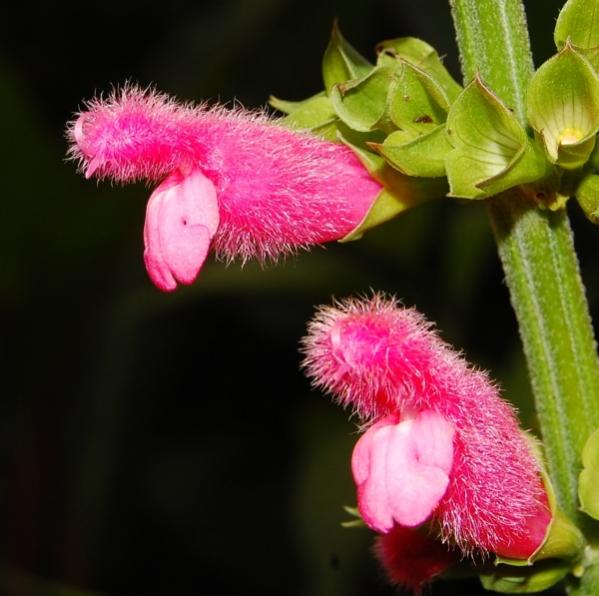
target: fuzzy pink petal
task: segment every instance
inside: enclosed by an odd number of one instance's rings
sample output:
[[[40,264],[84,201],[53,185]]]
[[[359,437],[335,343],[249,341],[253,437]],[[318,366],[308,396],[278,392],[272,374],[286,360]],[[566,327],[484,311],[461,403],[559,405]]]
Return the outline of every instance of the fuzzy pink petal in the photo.
[[[525,531],[515,539],[511,533],[500,534],[494,547],[494,552],[499,555],[504,557],[516,559],[528,559],[536,552],[543,543],[545,539],[549,523],[551,522],[552,516],[546,494],[537,504],[536,510],[532,517],[527,520],[525,527]]]
[[[376,430],[395,424],[399,423],[399,415],[392,415],[378,421],[369,427],[368,431],[363,434],[357,442],[353,449],[351,461],[352,471],[353,477],[356,484],[360,485],[366,481],[370,472],[370,454],[372,449],[372,445]]]
[[[394,526],[393,510],[390,501],[391,496],[388,487],[389,474],[388,465],[388,453],[391,441],[392,426],[385,426],[374,431],[369,439],[368,448],[368,476],[358,489],[358,506],[362,517],[365,523],[377,532],[386,533]]]
[[[400,525],[412,527],[421,524],[429,518],[447,489],[453,454],[453,426],[441,416],[432,412],[426,412],[414,419],[408,419],[396,424],[389,424],[369,429],[359,442],[352,458],[352,468],[358,489],[359,509],[366,524],[377,531],[384,533],[390,530],[396,521]],[[431,448],[421,448],[426,442],[430,442]]]
[[[151,279],[158,287],[166,291],[170,291],[176,288],[178,282],[190,285],[196,277],[207,256],[212,238],[216,232],[219,220],[218,205],[214,185],[197,169],[184,176],[177,172],[168,178],[154,191],[148,203],[146,220],[144,231],[145,248],[144,257],[147,269]]]

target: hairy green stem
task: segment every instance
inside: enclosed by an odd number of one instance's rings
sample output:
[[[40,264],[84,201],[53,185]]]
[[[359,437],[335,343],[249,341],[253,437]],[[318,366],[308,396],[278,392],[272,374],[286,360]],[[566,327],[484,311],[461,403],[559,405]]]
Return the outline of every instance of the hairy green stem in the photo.
[[[513,304],[518,320],[528,364],[550,472],[562,508],[573,517],[577,514],[577,481],[580,468],[580,456],[586,439],[598,424],[599,410],[599,380],[594,340],[567,216],[564,210],[557,212],[541,212],[516,191],[493,199],[490,203],[490,213]]]
[[[591,322],[568,219],[564,210],[555,213],[538,209],[518,189],[489,200],[489,212],[524,347],[550,474],[562,509],[572,518],[581,521],[578,510],[577,485],[582,448],[590,433],[599,426],[599,366]],[[524,9],[520,0],[450,0],[461,56],[464,77],[467,81],[477,73],[514,112],[525,125],[525,88],[533,72]]]

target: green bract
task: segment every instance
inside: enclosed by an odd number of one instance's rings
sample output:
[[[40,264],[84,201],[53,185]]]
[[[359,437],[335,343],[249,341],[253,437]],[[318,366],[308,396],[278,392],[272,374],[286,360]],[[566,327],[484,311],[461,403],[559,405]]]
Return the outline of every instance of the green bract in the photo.
[[[378,130],[390,133],[384,143],[373,146],[392,165],[407,175],[423,177],[439,177],[445,175],[444,158],[450,148],[444,136],[443,131],[449,105],[445,92],[428,74],[401,58],[393,58],[387,62],[383,62],[362,79],[336,85],[331,92],[332,105],[340,119],[352,129],[364,132]]]
[[[599,521],[599,429],[588,438],[582,453],[582,458],[583,468],[579,477],[579,486],[578,493],[582,511],[583,511],[593,518]]]
[[[450,196],[472,199],[485,198],[515,186],[545,178],[549,173],[549,167],[540,150],[528,136],[513,114],[477,77],[464,90],[451,107],[447,122],[448,139],[453,148],[447,155],[446,167],[450,188]]]
[[[403,37],[384,41],[377,45],[378,63],[384,63],[400,59],[410,63],[428,74],[444,91],[450,102],[456,99],[462,88],[452,77],[444,66],[436,50],[426,42],[417,38],[409,37]]]
[[[393,94],[398,82],[397,68],[389,66],[378,66],[361,78],[337,84],[331,90],[330,94],[333,108],[341,120],[354,130],[362,132],[367,132],[377,129],[388,131],[392,130],[393,126],[389,118],[389,99]]]
[[[531,80],[527,97],[527,108],[529,122],[542,139],[548,157],[551,162],[567,169],[575,169],[582,166],[588,159],[595,145],[595,136],[599,128],[599,81],[590,63],[567,42],[563,50],[540,67]]]
[[[389,118],[397,128],[417,134],[422,134],[430,132],[439,124],[445,122],[449,106],[448,100],[443,90],[428,74],[406,61],[400,60],[396,69],[397,83],[393,89],[389,101]]]
[[[576,198],[587,218],[594,224],[599,224],[599,175],[588,175],[581,181],[576,190]]]
[[[485,589],[503,593],[517,594],[522,593],[537,593],[549,588],[566,576],[570,569],[570,565],[559,560],[542,562],[532,567],[515,567],[499,566],[493,572],[480,574],[480,581]]]
[[[332,107],[330,99],[322,92],[305,100],[297,102],[285,101],[272,96],[269,100],[270,105],[282,112],[288,115],[280,121],[285,125],[296,128],[303,128],[317,135],[330,140],[336,140],[337,128],[336,124],[338,120]]]
[[[374,67],[363,56],[348,43],[342,35],[336,23],[334,23],[330,41],[324,53],[322,65],[322,74],[326,92],[329,93],[336,84],[361,77],[368,73]]]
[[[554,36],[555,43],[558,49],[562,49],[569,39],[572,44],[578,48],[589,49],[599,46],[599,0],[568,0],[563,7],[558,18],[555,29]]]
[[[446,137],[444,125],[439,125],[429,133],[422,135],[416,135],[402,131],[397,131],[389,135],[382,144],[371,144],[375,150],[383,156],[387,162],[400,171],[409,176],[437,177],[445,176],[445,157],[451,149]]]
[[[599,0],[569,0],[562,9],[557,21],[554,36],[556,46],[560,51],[568,42],[590,62],[595,71],[599,71]]]

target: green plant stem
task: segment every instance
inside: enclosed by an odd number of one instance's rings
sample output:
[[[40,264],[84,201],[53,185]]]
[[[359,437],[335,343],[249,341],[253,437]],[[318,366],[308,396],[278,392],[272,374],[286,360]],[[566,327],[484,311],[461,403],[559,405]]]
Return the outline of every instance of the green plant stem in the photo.
[[[599,426],[599,366],[591,323],[566,210],[552,212],[538,209],[521,191],[515,189],[489,200],[489,212],[524,347],[550,474],[561,507],[568,516],[582,522],[578,508],[577,483],[583,446],[590,433]],[[523,5],[520,0],[450,0],[461,56],[464,78],[469,81],[477,72],[525,124],[525,91],[533,70]]]

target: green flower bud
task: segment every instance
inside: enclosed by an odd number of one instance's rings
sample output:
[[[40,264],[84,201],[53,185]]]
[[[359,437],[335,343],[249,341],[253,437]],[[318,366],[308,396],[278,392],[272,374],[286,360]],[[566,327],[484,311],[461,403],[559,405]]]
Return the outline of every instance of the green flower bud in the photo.
[[[567,42],[563,50],[543,64],[534,75],[529,87],[527,98],[529,122],[542,139],[547,156],[551,162],[567,169],[575,169],[581,167],[588,159],[595,145],[595,137],[599,128],[599,81],[590,63]]]
[[[450,186],[450,196],[472,199],[485,198],[521,184],[537,181],[549,175],[551,168],[544,158],[542,152],[528,136],[512,112],[477,77],[464,90],[451,107],[447,121],[447,138],[453,148],[447,155],[446,168]]]
[[[577,48],[588,50],[599,46],[599,0],[568,0],[563,7],[558,17],[555,29],[554,36],[556,47],[560,50],[566,45],[568,41]]]

